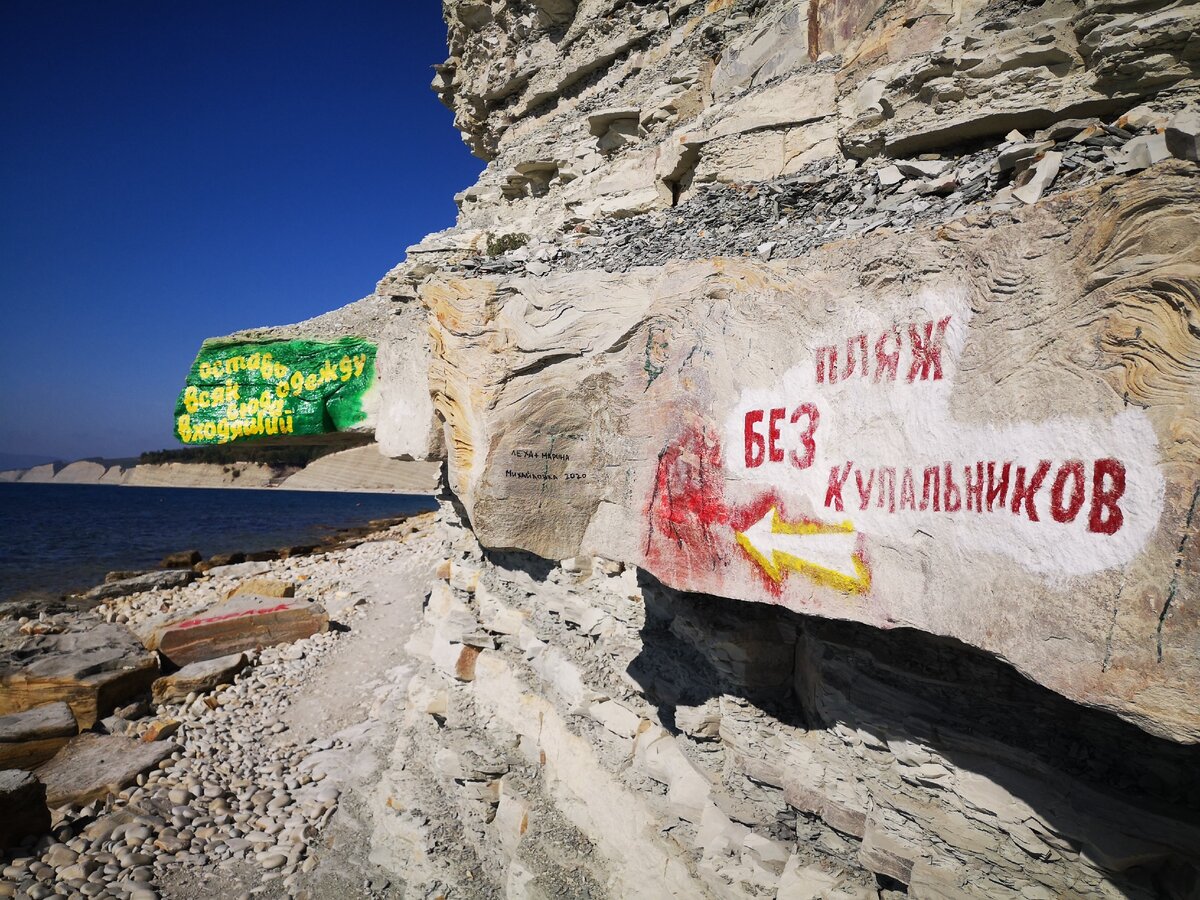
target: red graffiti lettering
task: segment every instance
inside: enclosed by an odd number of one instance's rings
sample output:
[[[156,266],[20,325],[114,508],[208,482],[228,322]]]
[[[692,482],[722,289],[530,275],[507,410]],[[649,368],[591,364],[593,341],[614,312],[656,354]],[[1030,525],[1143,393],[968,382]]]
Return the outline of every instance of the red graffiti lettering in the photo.
[[[815,456],[815,449],[814,434],[819,422],[819,411],[813,403],[804,403],[797,407],[790,419],[790,423],[796,425],[801,417],[807,417],[807,426],[800,433],[800,442],[806,453],[803,457],[796,454],[795,450],[791,451],[791,462],[796,468],[803,469],[808,468],[813,463]]]
[[[964,479],[966,486],[966,507],[968,511],[973,510],[977,512],[983,512],[983,493],[984,485],[983,462],[976,462],[974,469],[974,477],[972,477],[972,466],[964,466]]]
[[[745,420],[745,464],[747,468],[755,468],[761,466],[766,456],[765,442],[763,436],[754,430],[754,426],[763,421],[764,415],[763,410],[753,410],[746,413]]]
[[[777,446],[780,437],[779,422],[786,416],[786,410],[782,408],[770,409],[768,424],[768,457],[773,462],[781,462],[784,458],[784,452],[782,448]]]
[[[929,508],[931,502],[934,511],[940,511],[940,470],[938,466],[927,466],[923,472],[923,489],[920,509],[923,511]]]
[[[911,468],[905,468],[902,479],[900,498],[900,509],[916,510],[915,487],[914,480]]]
[[[837,511],[845,511],[841,492],[849,478],[853,462],[847,461],[843,469],[836,466],[831,467],[824,504],[827,509],[831,507]]]
[[[837,371],[837,348],[831,345],[816,348],[816,375],[818,383],[826,383],[826,371],[828,371],[828,382],[832,384],[838,382]]]
[[[997,505],[1001,509],[1005,508],[1011,467],[1011,462],[1003,462],[1000,478],[997,480],[995,476],[995,463],[990,461],[987,465],[987,509],[990,513]]]
[[[207,617],[190,619],[172,626],[179,629],[184,629],[240,618],[262,615],[287,610],[290,606],[282,603],[276,606],[263,608],[238,611]]]
[[[1093,469],[1092,488],[1092,499],[1089,515],[1088,529],[1092,532],[1112,535],[1121,528],[1123,521],[1123,513],[1117,503],[1124,494],[1126,483],[1126,468],[1120,461],[1112,458],[1106,458],[1095,461]]]
[[[863,473],[861,469],[855,469],[855,476],[856,486],[860,500],[860,509],[865,511],[868,507],[875,478],[875,469],[869,470],[868,478],[864,485],[863,477]]]
[[[949,461],[944,464],[944,483],[943,506],[946,512],[955,512],[962,508],[961,493],[959,487],[954,483],[952,473],[952,465]]]
[[[745,413],[744,439],[746,468],[758,468],[766,462],[775,463],[782,462],[785,457],[780,424],[787,416],[786,408],[780,407],[768,410],[752,410]],[[812,465],[815,458],[815,431],[819,424],[820,416],[817,407],[811,403],[802,403],[794,410],[788,420],[793,425],[798,425],[804,419],[804,424],[798,431],[797,438],[802,454],[793,449],[786,454],[795,468],[804,469]],[[766,436],[758,428],[766,419]]]
[[[905,345],[902,335],[907,335],[909,356],[906,380],[910,384],[916,381],[938,381],[944,378],[942,359],[946,332],[952,317],[947,316],[940,319],[891,328],[874,337],[874,364],[873,383],[898,380],[901,355]],[[839,350],[837,344],[820,345],[815,348],[815,370],[817,384],[833,384],[850,379],[857,373],[864,380],[870,377],[871,346],[873,338],[865,333],[850,336],[846,339],[844,368],[839,371]]]
[[[846,351],[847,355],[845,371],[843,375],[843,380],[849,379],[856,372],[856,358],[855,351],[858,350],[858,366],[862,378],[868,378],[868,338],[866,334],[860,334],[847,339]]]
[[[1065,523],[1075,520],[1084,502],[1085,486],[1085,473],[1082,461],[1072,460],[1060,466],[1052,486],[1050,507],[1051,517],[1055,522]],[[1069,499],[1064,504],[1064,495],[1068,478],[1073,481]]]
[[[896,471],[894,467],[880,467],[879,472],[879,491],[878,508],[884,508],[885,494],[886,490],[887,506],[889,513],[894,513],[896,509],[896,498],[895,493]]]
[[[943,376],[941,361],[941,351],[946,329],[951,318],[947,316],[936,323],[936,327],[932,321],[924,323],[924,335],[922,336],[916,325],[909,325],[909,336],[911,344],[912,359],[907,377],[908,382],[913,382],[919,372],[921,380],[929,380],[931,371],[933,380],[941,380]]]
[[[886,377],[888,381],[895,381],[897,376],[901,345],[899,333],[894,331],[882,333],[875,343],[876,368],[873,381],[877,384]],[[891,353],[886,353],[886,347],[889,337],[894,338],[897,348]]]
[[[1011,505],[1012,513],[1019,515],[1023,507],[1028,520],[1035,522],[1039,521],[1037,510],[1033,500],[1050,468],[1051,464],[1050,460],[1040,460],[1031,478],[1026,484],[1026,466],[1017,466]]]

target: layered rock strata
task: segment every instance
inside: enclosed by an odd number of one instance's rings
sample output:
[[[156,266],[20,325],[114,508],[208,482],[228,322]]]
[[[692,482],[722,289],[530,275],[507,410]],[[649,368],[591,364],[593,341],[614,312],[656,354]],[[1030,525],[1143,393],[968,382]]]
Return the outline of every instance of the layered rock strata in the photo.
[[[381,785],[375,856],[396,866],[411,889],[474,884],[468,895],[590,892],[592,896],[767,897],[981,897],[1189,896],[1200,843],[1195,820],[1195,752],[1039,688],[985,654],[911,630],[887,632],[709,596],[683,595],[619,564],[582,558],[551,566],[522,554],[484,553],[470,537],[456,539],[408,651],[417,657],[392,766]]]
[[[447,424],[450,482],[484,543],[560,559],[582,553],[633,562],[678,588],[778,604],[807,613],[951,636],[995,653],[1070,698],[1117,711],[1153,731],[1193,743],[1200,735],[1200,675],[1195,668],[1196,631],[1187,615],[1171,617],[1172,595],[1196,596],[1199,556],[1185,552],[1195,512],[1200,443],[1200,373],[1188,362],[1197,345],[1184,317],[1200,247],[1200,172],[1187,163],[1073,193],[1016,215],[967,217],[934,233],[831,244],[798,261],[713,260],[608,274],[429,280],[421,290],[435,317],[434,401]]]
[[[419,659],[374,844],[412,887],[472,886],[480,895],[751,896],[1192,896],[1198,882],[1196,769],[1200,571],[1200,332],[1199,7],[1194,3],[676,0],[446,0],[449,53],[433,85],[486,170],[458,199],[458,224],[417,244],[366,300],[271,336],[362,334],[380,342],[379,446],[390,457],[446,458],[447,481],[474,536],[457,542],[411,649]]]

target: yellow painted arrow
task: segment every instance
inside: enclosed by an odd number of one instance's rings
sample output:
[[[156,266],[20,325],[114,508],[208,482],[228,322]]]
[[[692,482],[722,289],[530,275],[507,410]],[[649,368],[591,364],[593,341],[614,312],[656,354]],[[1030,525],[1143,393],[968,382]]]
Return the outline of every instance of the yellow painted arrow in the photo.
[[[818,584],[849,593],[864,593],[870,588],[871,580],[870,572],[857,549],[857,534],[849,521],[838,524],[814,522],[786,523],[773,506],[767,513],[744,532],[735,532],[736,541],[773,581],[781,583],[787,570],[799,572]]]

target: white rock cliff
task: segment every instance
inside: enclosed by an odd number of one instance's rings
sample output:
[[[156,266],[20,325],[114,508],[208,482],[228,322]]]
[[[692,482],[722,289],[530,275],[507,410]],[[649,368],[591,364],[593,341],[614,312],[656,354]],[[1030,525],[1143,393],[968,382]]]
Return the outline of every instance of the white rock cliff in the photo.
[[[450,54],[433,85],[486,170],[459,198],[459,224],[415,245],[366,300],[272,336],[361,334],[380,342],[377,438],[388,456],[446,460],[448,486],[481,547],[464,541],[430,601],[400,754],[431,760],[466,732],[482,747],[542,760],[542,782],[525,786],[613,860],[633,853],[650,880],[612,873],[614,895],[817,896],[1194,896],[1199,889],[1200,530],[1200,3],[781,0],[445,0]],[[523,840],[521,793],[501,780],[471,852],[497,864],[508,896],[533,896],[539,863]],[[433,879],[424,827],[404,818],[382,827],[380,850],[413,879]],[[491,782],[486,769],[448,781],[439,804]],[[394,796],[428,788],[417,761],[395,773]],[[801,853],[807,821],[837,867]],[[555,627],[533,634],[540,598],[555,605]],[[645,843],[613,833],[622,806]],[[540,560],[569,560],[548,581]]]

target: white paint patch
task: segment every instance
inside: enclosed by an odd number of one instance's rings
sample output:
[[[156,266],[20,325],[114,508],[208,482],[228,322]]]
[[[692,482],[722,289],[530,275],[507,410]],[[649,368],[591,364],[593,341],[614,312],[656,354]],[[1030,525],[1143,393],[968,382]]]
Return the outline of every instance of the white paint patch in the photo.
[[[818,381],[818,344],[801,351],[805,361],[787,372],[773,390],[745,390],[723,426],[727,480],[776,490],[791,510],[827,522],[852,522],[855,530],[894,545],[926,546],[930,538],[968,564],[975,554],[1001,554],[1047,577],[1089,574],[1127,563],[1142,550],[1162,514],[1164,489],[1155,431],[1142,409],[1129,409],[1108,418],[1063,418],[1026,424],[969,427],[952,420],[949,410],[958,365],[968,334],[970,311],[962,291],[925,292],[907,321],[893,322],[851,303],[842,328],[825,342],[838,350],[838,381],[831,382],[827,355]],[[909,325],[914,325],[918,344],[937,336],[938,323],[947,319],[940,351],[941,379],[932,363],[909,380],[914,355]],[[877,381],[876,340],[899,330],[902,347],[893,381],[886,369]],[[984,463],[984,511],[968,510],[965,468]],[[1004,462],[1011,463],[1004,504],[986,508],[986,467],[993,461],[997,487]],[[1050,465],[1031,501],[1012,504],[1019,466],[1027,485],[1045,459]],[[814,404],[820,418],[811,433],[813,452],[809,466],[803,436],[812,416],[793,413],[804,403]],[[929,495],[922,510],[925,467],[937,467],[939,491],[936,503]],[[829,500],[832,468],[846,479],[840,490],[841,512]],[[903,472],[912,470],[915,509],[902,502]],[[862,377],[859,334],[867,335],[869,376]],[[956,509],[944,483],[947,463],[962,506]],[[855,349],[855,370],[846,376],[847,339]],[[1112,460],[1124,468],[1124,489],[1116,500],[1117,478]],[[895,469],[894,507],[886,485],[886,469]],[[882,344],[886,357],[897,347],[890,337]],[[1099,460],[1100,502],[1094,498]],[[772,409],[774,416],[777,438],[771,442]],[[1119,509],[1120,525],[1114,529],[1114,507]],[[747,447],[747,414],[753,434]]]

